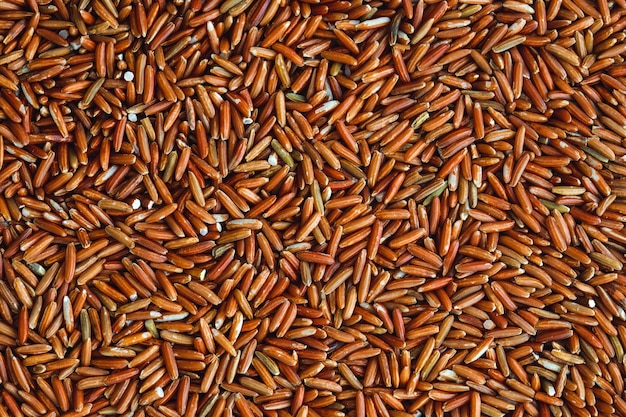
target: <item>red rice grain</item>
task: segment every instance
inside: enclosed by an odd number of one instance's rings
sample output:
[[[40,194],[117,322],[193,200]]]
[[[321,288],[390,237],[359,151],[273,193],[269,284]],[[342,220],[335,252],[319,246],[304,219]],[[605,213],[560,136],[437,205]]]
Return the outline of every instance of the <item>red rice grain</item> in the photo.
[[[9,0],[0,3],[0,416],[300,417],[517,416],[625,416],[626,264],[626,3],[622,1],[517,0],[425,1],[119,0],[67,1]]]

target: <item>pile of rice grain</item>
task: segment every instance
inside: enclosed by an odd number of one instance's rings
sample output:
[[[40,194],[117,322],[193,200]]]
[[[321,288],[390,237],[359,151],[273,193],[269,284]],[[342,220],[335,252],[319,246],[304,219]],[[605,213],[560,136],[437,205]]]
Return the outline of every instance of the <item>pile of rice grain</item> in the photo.
[[[440,417],[566,417],[625,416],[626,276],[626,2],[622,0],[225,0],[2,0],[0,10],[0,417],[71,417],[119,415],[129,417]]]

